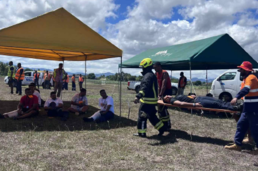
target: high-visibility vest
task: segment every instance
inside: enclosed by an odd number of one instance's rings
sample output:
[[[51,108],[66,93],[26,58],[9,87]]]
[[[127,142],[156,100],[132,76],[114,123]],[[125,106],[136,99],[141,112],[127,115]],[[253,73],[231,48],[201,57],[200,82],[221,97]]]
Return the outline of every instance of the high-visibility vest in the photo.
[[[244,79],[241,85],[241,89],[245,87],[246,87],[250,89],[248,94],[246,96],[245,94],[244,101],[245,103],[254,102],[258,102],[258,80],[256,76],[252,74],[251,74],[246,78]]]
[[[58,69],[54,69],[53,77],[55,81],[56,78],[56,74],[57,70],[60,70]],[[63,75],[62,79],[64,79],[65,75],[65,73],[64,69],[62,69],[62,73]]]
[[[180,88],[185,87],[185,76],[181,77],[180,78]]]
[[[72,76],[72,82],[75,82],[75,78],[76,77]]]
[[[34,77],[33,80],[37,79],[36,78],[36,73],[34,73]],[[37,77],[39,80],[39,73],[37,73]]]
[[[161,89],[162,88],[163,74],[163,73],[168,72],[166,70],[162,70],[162,72],[160,73],[156,72],[156,76],[158,81],[159,88]],[[167,79],[167,84],[166,82],[167,86],[166,84],[166,89],[171,89],[172,88],[171,85],[171,81],[169,77]]]
[[[83,77],[81,76],[79,76],[79,82],[83,82]]]
[[[24,72],[23,68],[22,67],[18,69],[16,73],[15,78],[16,80],[24,80],[25,75]],[[23,70],[22,74],[20,74],[20,70]],[[20,79],[19,78],[20,76]]]
[[[49,81],[51,77],[51,76],[48,72],[48,75],[46,72],[44,75],[44,81],[48,76]]]
[[[69,83],[69,75],[67,73],[67,77],[65,81],[64,79],[63,82]]]
[[[15,68],[12,66],[8,66],[8,77],[12,77],[14,80],[15,76],[15,71],[13,69],[13,74],[11,74],[12,70],[11,72],[11,67]]]

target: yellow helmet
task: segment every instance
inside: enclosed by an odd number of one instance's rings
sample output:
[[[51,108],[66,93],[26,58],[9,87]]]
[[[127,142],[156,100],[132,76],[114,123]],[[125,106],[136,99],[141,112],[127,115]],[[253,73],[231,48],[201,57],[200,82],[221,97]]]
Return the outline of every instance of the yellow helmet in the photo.
[[[144,68],[146,68],[153,65],[153,62],[151,58],[146,58],[142,60],[139,66],[139,67]]]

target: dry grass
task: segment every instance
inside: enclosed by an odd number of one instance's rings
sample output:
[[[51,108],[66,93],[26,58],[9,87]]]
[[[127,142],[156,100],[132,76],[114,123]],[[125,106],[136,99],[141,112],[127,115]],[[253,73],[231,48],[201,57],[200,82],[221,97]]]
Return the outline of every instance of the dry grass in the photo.
[[[107,123],[97,124],[86,124],[82,122],[82,116],[77,117],[71,114],[70,119],[64,122],[56,118],[52,119],[48,119],[42,111],[39,117],[25,120],[0,120],[1,137],[0,140],[0,170],[111,170],[200,170],[257,170],[252,164],[257,161],[257,157],[244,153],[223,150],[223,146],[230,142],[234,136],[236,124],[233,119],[227,119],[224,115],[206,114],[204,118],[198,115],[174,110],[170,110],[172,125],[172,130],[161,138],[156,136],[157,132],[149,123],[148,128],[148,138],[144,139],[133,137],[132,134],[136,132],[136,126],[138,106],[130,102],[131,108],[131,112],[130,119],[127,119],[128,109],[128,99],[133,100],[135,92],[126,90],[126,86],[123,86],[123,94],[122,119],[117,118]],[[2,113],[16,108],[20,96],[14,95],[10,95],[8,87],[1,81],[0,98],[0,113]],[[114,88],[114,85],[97,85],[90,82],[87,86],[89,102],[91,106],[87,115],[91,115],[97,108],[97,100],[99,97],[99,90],[105,88],[110,96]],[[119,114],[118,89],[116,85],[113,96],[116,105],[115,112]],[[69,91],[64,92],[63,97],[63,101],[69,101],[75,92]],[[49,90],[40,90],[44,100],[49,96]],[[204,90],[198,90],[198,94],[205,94]],[[65,102],[67,108],[70,102]],[[4,80],[1,76],[0,80]]]

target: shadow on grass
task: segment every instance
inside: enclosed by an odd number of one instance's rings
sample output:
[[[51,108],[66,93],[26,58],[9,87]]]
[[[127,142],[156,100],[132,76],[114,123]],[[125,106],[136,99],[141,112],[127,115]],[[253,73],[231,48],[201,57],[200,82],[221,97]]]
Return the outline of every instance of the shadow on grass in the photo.
[[[99,123],[98,124],[94,122],[90,123],[85,123],[82,118],[84,117],[88,117],[95,113],[99,109],[89,105],[89,109],[86,115],[76,116],[70,112],[69,118],[67,121],[63,121],[59,118],[48,118],[44,109],[40,112],[38,116],[21,120],[4,119],[0,119],[0,129],[2,132],[23,131],[77,131],[86,130],[113,129],[125,127],[134,127],[138,124],[136,121],[115,115],[114,119],[107,122]],[[19,102],[17,101],[0,101],[0,113],[8,112],[16,109]],[[70,108],[70,102],[64,102],[64,109]]]
[[[164,133],[167,135],[163,136],[161,136],[155,135],[147,138],[150,139],[155,139],[160,141],[160,142],[152,144],[149,144],[154,146],[159,145],[163,145],[171,143],[173,143],[177,142],[177,139],[183,139],[189,141],[191,141],[197,143],[204,143],[218,145],[223,146],[228,144],[232,142],[233,141],[228,141],[216,138],[206,137],[201,137],[197,135],[191,135],[184,131],[180,130],[175,130],[171,129],[173,130],[169,130],[168,134]]]

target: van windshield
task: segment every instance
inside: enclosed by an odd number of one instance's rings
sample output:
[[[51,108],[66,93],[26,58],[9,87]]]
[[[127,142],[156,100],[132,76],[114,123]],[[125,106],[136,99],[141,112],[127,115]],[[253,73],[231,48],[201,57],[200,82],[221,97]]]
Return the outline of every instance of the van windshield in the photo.
[[[31,76],[31,72],[25,72],[25,76]]]
[[[234,80],[235,76],[236,76],[236,72],[228,72],[224,74],[220,77],[219,76],[219,80],[225,80],[223,81],[228,80]]]

